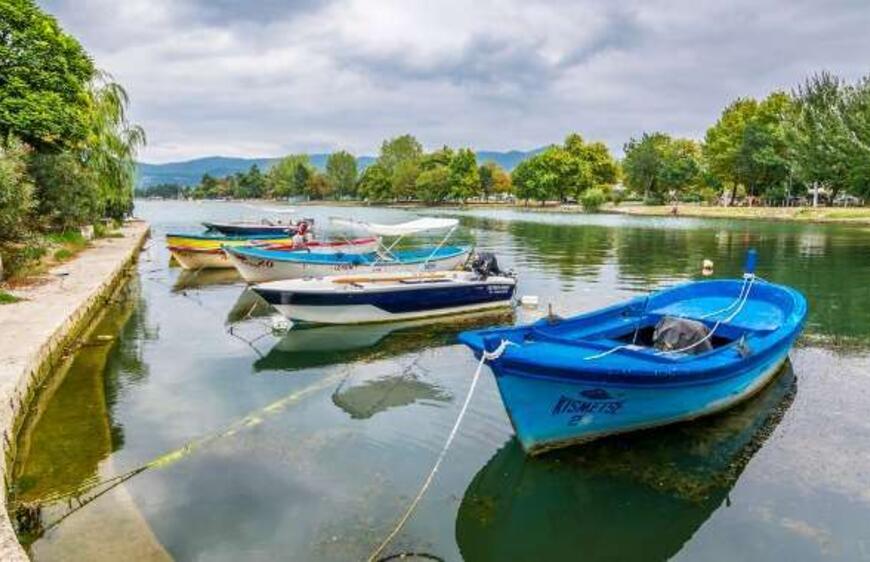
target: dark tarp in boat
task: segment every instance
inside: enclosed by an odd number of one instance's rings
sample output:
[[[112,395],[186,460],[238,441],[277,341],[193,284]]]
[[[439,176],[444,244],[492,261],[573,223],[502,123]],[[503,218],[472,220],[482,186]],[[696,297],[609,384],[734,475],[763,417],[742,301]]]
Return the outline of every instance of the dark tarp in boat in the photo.
[[[665,316],[657,323],[653,336],[653,344],[655,348],[665,351],[685,349],[689,354],[698,354],[709,351],[713,348],[708,329],[702,322],[671,316]]]

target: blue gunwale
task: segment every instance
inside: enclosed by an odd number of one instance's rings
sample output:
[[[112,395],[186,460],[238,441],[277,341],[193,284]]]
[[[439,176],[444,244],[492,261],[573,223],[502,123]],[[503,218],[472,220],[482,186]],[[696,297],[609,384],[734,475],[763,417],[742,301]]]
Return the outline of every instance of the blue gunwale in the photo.
[[[726,295],[718,302],[727,304],[739,295],[743,280],[718,280],[687,283],[558,322],[551,325],[546,319],[526,326],[463,332],[458,339],[472,348],[478,357],[488,343],[506,339],[518,344],[507,348],[500,358],[491,363],[496,376],[507,375],[618,386],[670,387],[709,383],[726,379],[771,361],[793,344],[804,324],[807,309],[805,298],[794,289],[758,280],[753,284],[746,307],[729,325],[722,325],[716,332],[738,338],[743,333],[751,353],[743,358],[737,351],[735,341],[699,355],[660,355],[647,348],[641,350],[623,349],[599,359],[587,360],[583,358],[614,348],[622,343],[605,336],[621,329],[632,331],[640,320],[645,325],[662,315],[692,308],[678,305],[718,293]],[[785,311],[777,323],[772,316],[772,307]],[[723,313],[705,321],[710,324],[729,314]],[[723,307],[717,304],[710,312]],[[757,306],[762,313],[752,311]]]
[[[436,250],[430,247],[405,250],[398,250],[391,252],[396,259],[383,259],[375,252],[364,254],[291,252],[253,247],[225,247],[227,251],[247,257],[269,260],[278,262],[313,263],[327,265],[334,265],[351,264],[358,265],[414,264],[450,258],[468,252],[470,248],[463,246],[442,246]]]

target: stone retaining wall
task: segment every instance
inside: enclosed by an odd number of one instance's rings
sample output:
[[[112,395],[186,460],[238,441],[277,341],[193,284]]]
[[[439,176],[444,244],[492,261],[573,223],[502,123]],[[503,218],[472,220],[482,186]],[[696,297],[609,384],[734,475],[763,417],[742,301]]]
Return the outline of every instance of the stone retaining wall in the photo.
[[[0,463],[0,473],[3,477],[4,489],[0,497],[0,560],[12,562],[29,560],[15,535],[7,510],[6,493],[9,485],[7,469],[14,457],[17,431],[37,390],[52,373],[69,345],[89,324],[112,293],[129,275],[149,232],[149,224],[139,221],[127,222],[122,231],[125,237],[100,239],[73,260],[51,270],[46,276],[46,281],[13,293],[24,300],[13,304],[0,305],[0,430],[3,436],[3,459]]]

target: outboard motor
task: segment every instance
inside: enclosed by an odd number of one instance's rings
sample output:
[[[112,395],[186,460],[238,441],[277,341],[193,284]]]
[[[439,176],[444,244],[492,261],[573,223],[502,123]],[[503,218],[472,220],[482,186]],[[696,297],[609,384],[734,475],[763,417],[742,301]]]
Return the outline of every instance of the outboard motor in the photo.
[[[483,278],[486,278],[493,275],[501,275],[502,273],[499,267],[495,254],[488,252],[476,253],[470,265],[470,270]]]

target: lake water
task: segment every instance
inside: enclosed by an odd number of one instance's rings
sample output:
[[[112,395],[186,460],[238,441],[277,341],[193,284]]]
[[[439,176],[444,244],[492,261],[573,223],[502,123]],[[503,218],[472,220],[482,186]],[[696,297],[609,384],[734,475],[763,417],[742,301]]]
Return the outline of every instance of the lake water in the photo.
[[[326,327],[275,333],[271,315],[230,271],[187,274],[172,266],[162,238],[168,230],[196,231],[198,221],[256,215],[252,209],[233,203],[137,202],[137,214],[151,221],[154,235],[138,266],[138,273],[43,395],[21,436],[12,486],[19,504],[40,505],[42,529],[24,537],[35,560],[364,560],[392,529],[433,465],[466,395],[477,361],[454,337],[464,328],[537,319],[551,304],[555,313],[567,316],[698,275],[703,258],[715,261],[716,276],[736,276],[748,247],[759,249],[761,277],[795,286],[807,295],[812,309],[805,334],[778,378],[756,398],[727,413],[692,423],[602,441],[539,458],[526,458],[519,448],[489,372],[485,372],[460,431],[427,495],[382,558],[413,551],[418,559],[485,561],[592,560],[870,560],[870,229],[853,227],[505,211],[439,212],[461,217],[461,237],[497,254],[502,265],[520,272],[520,294],[540,296],[539,309],[435,322],[363,327]],[[415,217],[413,210],[305,206],[301,211],[323,227],[331,215],[391,222]]]

